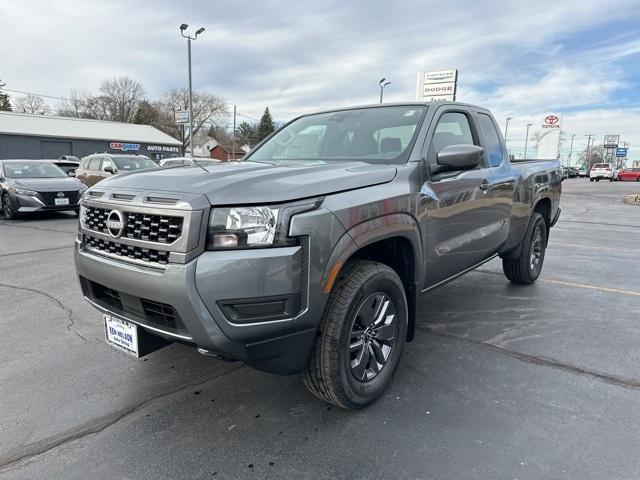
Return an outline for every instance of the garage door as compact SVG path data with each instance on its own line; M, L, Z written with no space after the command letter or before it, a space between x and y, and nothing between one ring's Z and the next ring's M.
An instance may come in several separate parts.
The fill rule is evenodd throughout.
M49 141L41 141L41 158L46 159L56 159L63 155L68 155L72 154L72 146L71 142Z

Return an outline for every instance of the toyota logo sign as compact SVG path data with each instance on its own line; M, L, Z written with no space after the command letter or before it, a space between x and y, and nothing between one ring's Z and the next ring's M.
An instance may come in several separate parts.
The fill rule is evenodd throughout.
M106 227L108 232L111 237L116 238L120 238L124 231L124 218L122 213L118 210L112 210L109 214L106 221Z
M557 124L559 120L558 116L554 115L550 115L546 117L545 118L545 123L549 125L553 125Z

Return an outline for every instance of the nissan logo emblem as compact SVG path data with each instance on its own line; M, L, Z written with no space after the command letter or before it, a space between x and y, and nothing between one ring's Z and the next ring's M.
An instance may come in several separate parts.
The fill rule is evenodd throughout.
M57 195L58 198L60 198L64 197L64 193L62 192L58 192Z
M124 231L124 218L122 213L118 210L113 210L107 215L106 226L107 230L110 236L114 238L120 238Z

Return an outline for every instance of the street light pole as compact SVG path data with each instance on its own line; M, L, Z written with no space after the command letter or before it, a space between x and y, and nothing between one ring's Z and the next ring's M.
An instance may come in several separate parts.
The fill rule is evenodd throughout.
M528 138L529 134L530 127L532 126L532 123L528 123L526 126L526 135L525 142L524 155L524 159L528 158L527 157Z
M568 164L569 168L571 166L572 158L572 151L573 147L574 139L576 135L574 134L572 134L570 147L570 151L568 157Z
M189 150L192 157L193 157L193 104L192 81L191 41L197 39L198 35L204 32L205 28L203 27L197 30L194 36L185 35L185 32L189 25L183 23L180 27L181 36L187 39L188 47L188 78L189 100Z
M383 96L384 88L390 84L392 82L388 81L385 82L386 78L382 78L379 82L380 88L380 99L379 103L382 104L383 100Z
M507 137L509 122L515 117L507 117L506 119L504 135L505 143L505 145L507 141Z

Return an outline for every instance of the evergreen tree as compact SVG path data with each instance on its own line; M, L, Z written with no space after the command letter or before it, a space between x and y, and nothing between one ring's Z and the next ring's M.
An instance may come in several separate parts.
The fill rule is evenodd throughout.
M9 95L4 93L1 91L2 89L6 84L1 82L1 80L0 79L0 111L12 111L12 108L10 100Z
M247 145L252 148L256 144L257 132L256 125L245 121L242 121L236 128L236 139L238 146Z
M256 139L256 143L261 141L273 132L275 131L275 125L272 118L267 106L257 127Z

